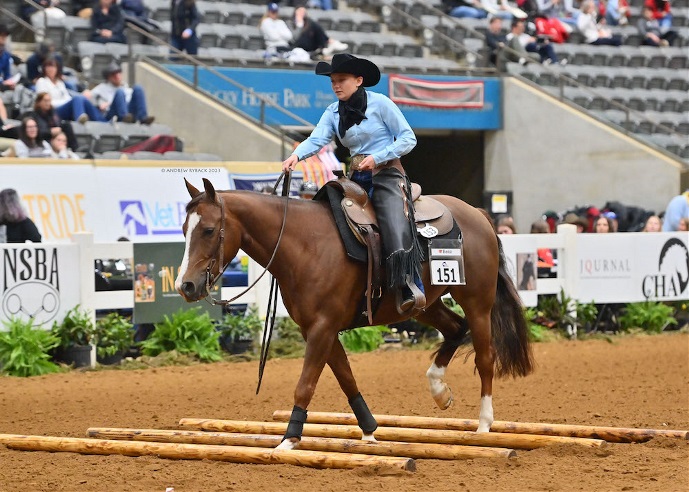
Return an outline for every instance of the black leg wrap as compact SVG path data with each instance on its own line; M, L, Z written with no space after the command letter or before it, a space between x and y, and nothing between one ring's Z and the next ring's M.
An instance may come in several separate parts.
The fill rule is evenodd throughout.
M378 428L377 422L370 411L360 392L356 396L349 400L349 403L357 419L359 426L365 434L371 434Z
M300 440L302 436L304 423L306 422L307 416L307 411L295 405L293 408L291 416L284 436L282 440L294 437Z

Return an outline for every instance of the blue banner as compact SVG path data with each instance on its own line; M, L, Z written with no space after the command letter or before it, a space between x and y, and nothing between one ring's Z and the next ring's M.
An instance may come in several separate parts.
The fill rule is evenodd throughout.
M501 102L501 86L499 78L417 75L393 76L383 75L380 82L371 89L395 100L412 127L416 129L491 130L502 129ZM328 105L336 101L328 77L317 76L310 70L253 69L245 68L215 67L218 72L270 100L279 106L314 125L318 122L323 111ZM261 117L261 100L248 90L244 90L205 69L198 68L199 87L256 119ZM303 125L303 123L276 109L265 106L264 120L270 125ZM170 71L191 82L195 76L193 66L175 65L165 65ZM466 91L460 92L462 84L474 90L464 101ZM438 97L446 97L444 104L439 103ZM438 90L445 85L447 90Z

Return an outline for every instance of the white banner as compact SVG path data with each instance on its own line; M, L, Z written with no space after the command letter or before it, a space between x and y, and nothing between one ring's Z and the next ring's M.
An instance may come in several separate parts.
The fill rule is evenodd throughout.
M581 302L611 303L618 302L640 302L648 300L665 301L689 299L689 233L630 233L608 234L577 234L579 275L578 290L573 295Z
M87 163L68 165L8 165L1 168L3 175L11 176L11 185L20 194L30 215L43 237L43 242L68 242L71 234L81 231L92 231L97 242L114 241L123 236L134 242L184 241L181 229L186 215L185 207L190 198L184 183L185 177L198 189L203 190L202 178L208 178L217 189L230 189L228 173L224 167L170 167L172 163L168 162L158 167L133 167L123 166L111 167L93 166Z
M53 245L25 243L27 244L0 244L0 329L5 330L5 323L11 319L34 320L34 326L49 330L55 321L60 322L67 311L80 303L79 264L79 247L75 244L67 244Z

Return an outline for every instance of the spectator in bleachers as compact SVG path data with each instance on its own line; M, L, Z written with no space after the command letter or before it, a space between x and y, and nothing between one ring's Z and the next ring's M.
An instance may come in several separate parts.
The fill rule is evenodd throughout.
M602 213L602 215L610 220L611 224L611 232L618 232L619 224L618 218L616 213L612 211L607 211Z
M652 10L653 16L658 21L660 26L663 31L671 29L672 23L672 18L670 2L669 0L645 0L643 5L648 7Z
M576 27L576 20L580 12L572 7L572 0L546 0L540 7L539 12L534 19L538 34L547 35L553 42L562 43L566 41L570 34Z
M77 141L70 123L67 121L62 121L53 107L51 97L47 92L41 92L37 94L33 110L29 115L35 119L38 125L38 138L42 140L50 142L53 137L60 133L65 133L67 137L70 148L77 148Z
M121 9L126 21L134 24L140 28L149 32L160 29L160 25L154 20L149 18L149 12L145 5L143 0L116 0Z
M125 26L124 21L124 16L119 6L112 0L98 0L99 4L94 6L91 21L92 33L89 41L101 43L127 43L124 31Z
M666 232L677 231L679 228L679 222L681 218L689 218L689 188L685 192L672 198L667 205L664 215L663 231Z
M605 23L610 26L623 26L628 24L630 15L630 8L627 0L608 0L604 3L600 4L605 6L604 11L602 14L605 20Z
M670 29L664 30L660 25L658 20L654 18L652 9L648 6L644 6L642 12L642 16L638 21L637 25L639 32L643 37L642 42L643 45L654 46L669 46L673 44L678 35L676 31Z
M449 15L458 18L470 18L483 19L488 17L489 13L500 18L508 20L513 18L511 8L508 4L507 0L467 0L464 4L453 8L449 11Z
M528 53L539 53L539 58L541 63L549 64L558 62L557 56L551 43L546 39L539 39L525 33L525 21L522 19L513 19L511 26L511 32L507 36L507 46L510 50L501 50L498 57L498 68L504 71L507 61L525 64L529 61L529 57Z
M43 64L43 70L44 76L38 79L35 85L36 93L45 92L50 95L52 104L61 120L79 121L83 123L89 120L98 121L105 121L99 110L82 94L76 94L72 95L67 88L60 75L57 63L53 58L48 58Z
M312 8L317 8L323 10L332 10L333 8L332 0L309 0L308 2L308 6Z
M614 35L607 29L598 24L594 1L592 0L586 0L582 3L581 12L577 19L577 27L584 37L586 43L593 45L602 45L621 46L621 37L618 35Z
M293 37L291 31L284 20L280 19L278 13L279 8L276 2L268 4L266 13L261 20L259 24L259 29L263 37L268 54L289 52L291 49L290 43Z
M12 122L8 122L8 114L4 102L0 98L0 138L10 138L14 139L18 138L18 126Z
M294 41L291 46L304 49L306 52L313 53L321 50L324 56L330 56L336 52L341 52L347 50L348 45L337 40L330 38L320 24L307 16L307 12L305 7L297 7L294 12L293 20L294 26L294 31L292 34Z
M489 52L489 60L492 65L497 65L497 57L500 49L504 47L507 42L506 36L502 30L502 19L498 17L490 17L488 30L486 33L486 42Z
M89 19L91 18L93 12L93 8L94 0L71 0L72 8L72 15L80 17L80 18Z
M22 8L22 14L23 18L31 23L36 30L35 37L35 42L42 42L45 32L46 18L58 20L65 18L67 14L59 8L60 0L32 0L44 9L39 9L29 4L24 4Z
M553 251L549 248L537 248L538 266L540 268L552 268L555 264L555 256ZM550 234L550 227L546 220L540 219L532 223L530 233L533 234Z
M54 135L50 143L54 157L61 159L69 159L78 160L81 158L69 148L67 144L67 136L61 132L55 135Z
M660 218L656 215L652 215L647 219L645 224L641 232L661 232L663 228L662 222Z
M596 220L594 233L610 233L614 232L612 222L610 219L603 215L600 215Z
M52 149L49 143L38 138L38 125L35 119L31 117L25 117L22 121L19 133L19 138L14 145L14 157L21 158L43 158L52 156Z
M174 47L181 51L185 51L190 55L194 55L198 54L199 40L196 32L196 28L202 19L196 6L195 0L171 0L171 17L172 25L170 37L170 44Z
M42 69L43 62L50 57L54 58L58 65L59 74L63 72L63 60L61 55L55 52L55 47L54 43L51 39L47 38L36 46L35 51L28 58L26 62L27 78L34 85L37 79L43 76Z
M684 217L682 218L681 218L678 224L678 231L686 232L689 231L689 217Z
M131 123L136 121L149 125L155 120L154 116L148 115L147 110L146 98L143 88L138 84L130 87L124 82L121 68L114 60L103 71L104 81L92 89L90 93L91 98L104 115L106 120L112 120L115 116L120 121Z
M11 69L13 61L12 55L6 46L9 33L9 29L7 25L3 23L0 23L0 91L15 89L16 82L12 77Z

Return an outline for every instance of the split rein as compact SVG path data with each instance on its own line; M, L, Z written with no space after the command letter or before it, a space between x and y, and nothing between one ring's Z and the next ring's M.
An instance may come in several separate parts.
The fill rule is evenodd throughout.
M211 261L206 269L206 295L205 300L213 305L219 305L226 306L244 295L253 288L268 271L276 256L282 238L286 223L287 211L289 203L289 196L291 173L283 171L273 187L272 194L276 194L277 188L284 176L285 180L282 192L282 197L288 197L284 208L282 223L275 248L269 261L261 274L246 288L242 292L228 300L215 299L210 291L218 280L223 274L230 262L229 261L223 265L224 258L225 220L224 200L218 195L220 204L221 214L220 222L221 226L219 236L218 257L217 264L222 266L217 274L214 278L211 271L216 262L215 258Z
M217 276L213 279L211 270L216 260L212 260L206 270L206 287L207 295L205 299L211 304L224 306L241 297L254 287L270 268L276 256L285 229L287 213L290 200L289 196L291 173L284 170L273 187L272 194L275 195L278 186L284 177L282 196L286 198L281 227L273 253L264 270L250 285L239 294L228 300L216 300L211 293L212 287L222 275L229 263L225 263L219 271ZM271 280L266 317L264 326L259 363L259 370L256 394L259 393L266 363L268 356L270 343L276 318L276 314L278 290L277 282L274 275ZM221 227L219 235L220 243L218 249L219 258L218 265L223 265L224 255L224 202L219 195L221 211Z

